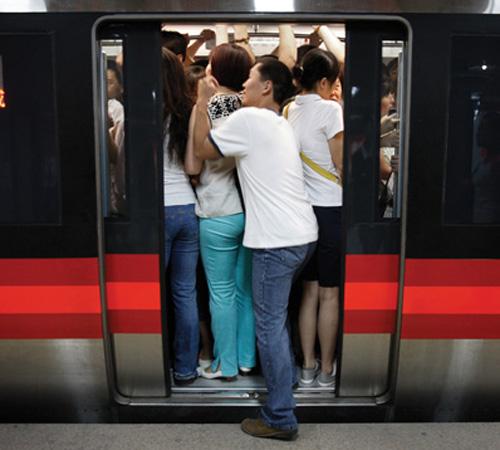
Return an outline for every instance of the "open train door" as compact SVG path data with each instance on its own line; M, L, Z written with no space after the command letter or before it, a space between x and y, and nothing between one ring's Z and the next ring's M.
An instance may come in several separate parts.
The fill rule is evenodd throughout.
M98 139L97 159L99 215L99 255L103 329L109 385L112 396L118 403L129 404L144 398L160 398L169 395L168 362L164 357L162 301L163 275L161 251L163 247L162 218L162 190L159 167L162 163L162 108L159 23L155 22L143 23L138 22L114 23L104 22L95 26L95 91L99 97L96 101L96 132ZM114 61L120 53L123 57L123 70L113 73ZM121 75L123 90L109 91ZM119 100L110 100L115 94Z
M408 46L408 29L402 21L370 21L349 21L346 26L346 56L344 97L345 101L343 241L345 253L344 265L342 338L339 344L342 357L337 394L341 397L373 397L377 403L383 403L391 397L386 395L390 391L398 340L397 326L402 232L401 212L403 185L402 170L392 174L389 181L394 195L393 207L381 213L379 206L379 197L381 189L380 166L380 152L400 154L400 167L405 156L403 151L404 129L407 117L406 110L407 80L406 73ZM381 104L382 64L394 59L398 60L397 125L400 131L400 143L391 149L381 149Z

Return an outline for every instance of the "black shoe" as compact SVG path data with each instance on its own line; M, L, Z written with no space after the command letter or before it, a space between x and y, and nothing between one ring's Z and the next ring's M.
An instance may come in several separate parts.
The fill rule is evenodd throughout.
M246 376L254 375L255 373L255 368L239 368L239 373L240 375L245 377Z
M274 428L269 426L263 422L261 418L253 419L248 418L243 420L241 424L241 429L246 433L255 437L275 439L291 441L296 439L298 436L298 430L296 429L286 430Z
M178 386L184 386L192 384L197 378L198 377L194 377L185 379L179 379L174 377L174 383Z

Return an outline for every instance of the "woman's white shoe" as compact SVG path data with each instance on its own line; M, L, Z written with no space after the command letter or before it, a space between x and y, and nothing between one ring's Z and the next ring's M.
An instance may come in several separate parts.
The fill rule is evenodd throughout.
M200 358L198 360L198 364L201 369L206 369L210 367L212 363L212 360L208 359L204 359Z
M236 380L236 376L225 376L223 375L221 370L220 369L215 372L212 372L205 369L200 368L198 372L201 377L207 379L220 379L223 381L232 381Z

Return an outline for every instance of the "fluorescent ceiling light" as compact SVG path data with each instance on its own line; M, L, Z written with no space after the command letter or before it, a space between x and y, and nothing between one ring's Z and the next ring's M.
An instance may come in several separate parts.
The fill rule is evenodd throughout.
M254 5L255 11L261 12L294 12L295 10L294 4L294 0L254 0Z
M0 0L0 12L46 12L47 10L46 2L43 0Z

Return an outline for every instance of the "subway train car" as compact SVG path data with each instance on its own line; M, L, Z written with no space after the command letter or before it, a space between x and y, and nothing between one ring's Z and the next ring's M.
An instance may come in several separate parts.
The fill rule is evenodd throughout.
M175 386L171 376L173 316L164 274L162 204L162 105L160 67L160 28L195 32L222 23L247 23L254 48L275 45L279 23L292 23L297 31L327 23L345 40L343 241L340 331L336 388L300 387L296 390L297 413L301 421L499 420L500 414L500 120L500 2L495 0L415 1L260 1L256 0L124 1L33 1L0 1L0 387L1 421L238 421L257 410L266 394L262 376L240 377L232 383L200 379L190 386ZM381 64L398 57L399 170L394 180L394 207L388 218L378 212ZM117 215L109 201L110 170L107 144L106 64L119 53L123 54L123 99L125 115L125 204Z

